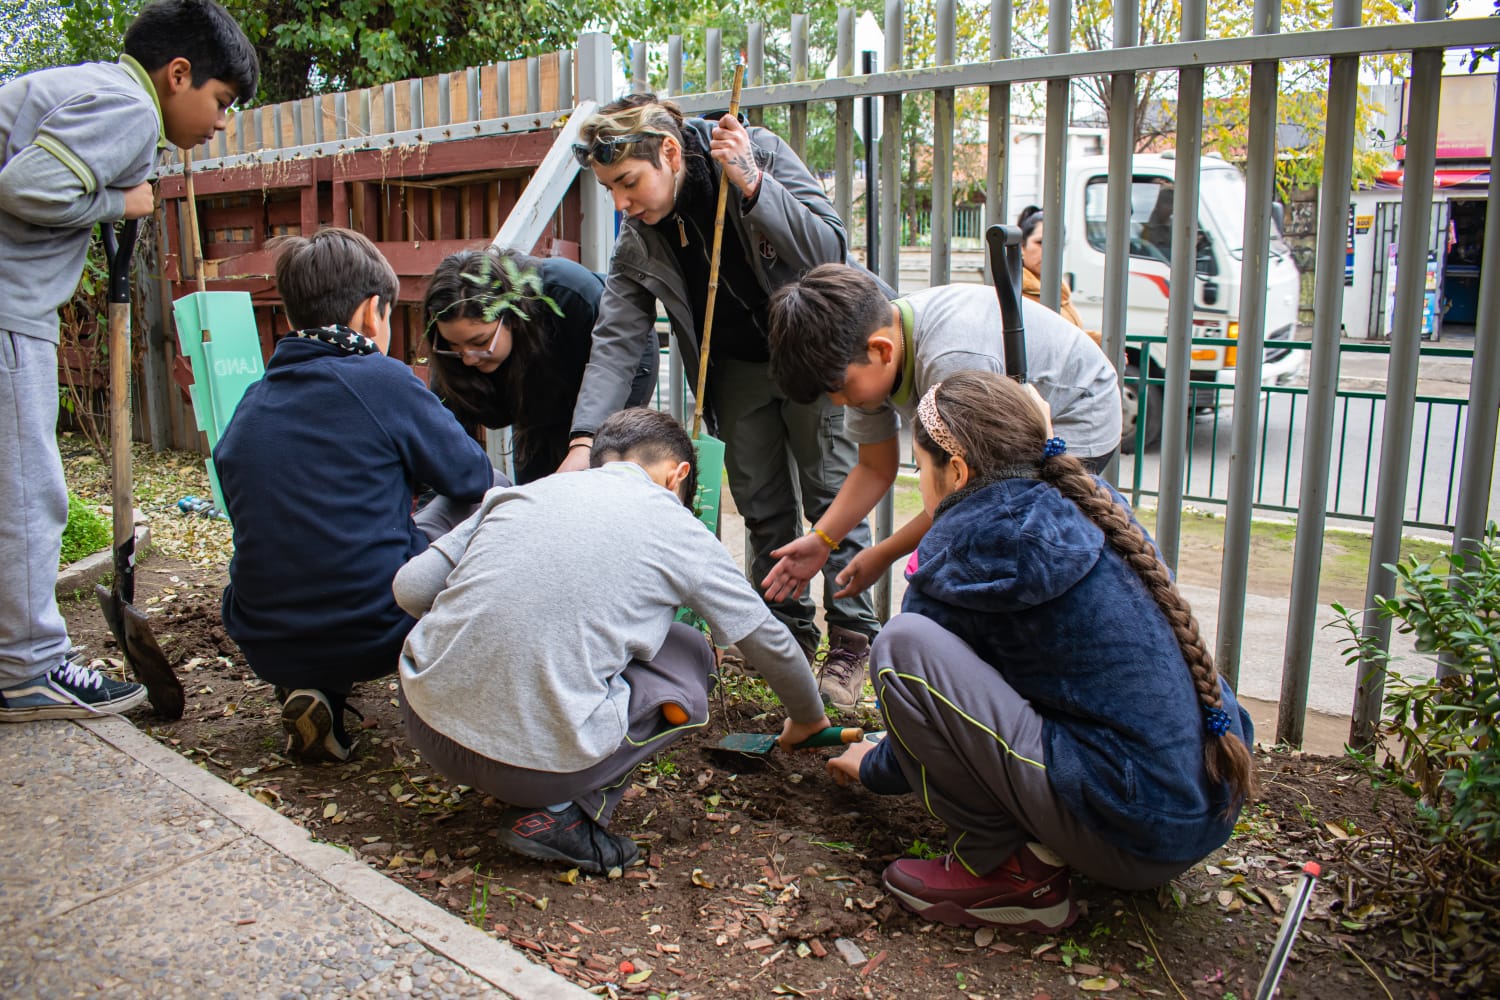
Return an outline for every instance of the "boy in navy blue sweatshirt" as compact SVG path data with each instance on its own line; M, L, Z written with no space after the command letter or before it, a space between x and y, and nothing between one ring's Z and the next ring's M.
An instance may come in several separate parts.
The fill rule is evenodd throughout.
M91 63L30 73L0 86L0 512L0 723L122 712L145 699L142 685L111 681L76 660L53 594L68 506L67 490L56 440L58 309L75 292L95 224L150 216L155 203L150 181L166 142L191 148L225 127L228 107L255 95L259 65L253 48L233 18L213 0L157 0L144 6L124 35L124 53L118 63Z
M396 570L469 513L497 479L486 454L405 364L385 356L390 340L390 312L398 292L398 277L373 244L359 233L330 227L308 237L279 238L275 280L294 332L277 343L263 378L248 389L213 453L236 543L222 609L224 625L258 676L276 686L290 753L309 759L347 759L354 746L342 723L352 684L393 673L412 620L396 603L391 587ZM439 497L413 519L412 498L418 482L433 486Z

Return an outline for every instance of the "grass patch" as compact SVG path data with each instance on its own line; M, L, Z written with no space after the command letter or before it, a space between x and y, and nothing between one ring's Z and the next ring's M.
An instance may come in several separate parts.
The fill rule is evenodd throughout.
M89 555L108 548L112 540L112 530L110 524L91 506L69 491L67 523L63 533L61 554L59 562L60 569Z

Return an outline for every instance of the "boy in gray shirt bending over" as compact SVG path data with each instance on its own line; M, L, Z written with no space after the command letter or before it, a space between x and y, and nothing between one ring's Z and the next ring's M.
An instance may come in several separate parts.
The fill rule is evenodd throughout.
M704 618L720 643L736 642L763 674L788 711L779 743L790 748L829 725L805 658L786 626L772 615L719 541L685 506L696 493L695 455L689 436L667 413L631 408L610 416L595 434L589 471L490 491L477 513L405 565L394 578L395 599L419 622L408 636L400 665L403 713L412 745L441 773L511 804L502 815L501 842L518 853L606 875L636 862L639 852L632 839L608 833L609 820L638 764L706 722L716 657L702 633L673 621L677 608L687 605Z
M1004 374L1001 315L994 289L980 285L935 286L890 302L866 273L840 265L820 265L774 294L770 308L770 372L789 398L800 402L824 393L846 408L846 432L859 448L858 463L813 531L772 553L779 560L763 583L769 600L800 591L821 568L845 532L869 512L895 481L899 463L898 426L912 426L917 404L930 387L959 371L978 370ZM1090 472L1101 472L1118 446L1121 429L1121 404L1117 376L1109 361L1085 333L1054 312L1030 300L1022 300L1029 382L1049 407L1053 431ZM847 594L865 589L896 559L913 551L932 521L922 512L888 538L856 555L837 578Z
M57 446L59 307L70 299L81 275L94 225L149 216L155 204L150 179L166 142L182 147L197 146L224 128L227 108L255 95L259 64L253 48L233 18L213 0L158 0L143 7L124 35L124 54L117 63L92 63L44 70L17 78L0 87L0 512L0 723L122 712L145 698L141 685L108 680L74 658L54 594L68 494Z

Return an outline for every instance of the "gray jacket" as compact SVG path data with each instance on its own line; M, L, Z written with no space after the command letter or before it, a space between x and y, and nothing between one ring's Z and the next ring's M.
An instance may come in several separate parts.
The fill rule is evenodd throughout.
M592 434L608 416L624 406L638 361L654 337L657 299L663 303L690 379L696 380L699 363L699 338L680 266L662 233L630 219L621 228L600 303L590 358L575 406L572 427L573 435ZM820 185L788 145L768 129L753 126L748 129L755 160L764 173L755 203L746 211L742 199L733 197L726 213L726 238L738 238L767 293L799 278L806 270L823 263L847 261L847 232ZM691 117L684 124L696 131L706 151L715 122ZM710 168L717 183L719 164L710 158Z

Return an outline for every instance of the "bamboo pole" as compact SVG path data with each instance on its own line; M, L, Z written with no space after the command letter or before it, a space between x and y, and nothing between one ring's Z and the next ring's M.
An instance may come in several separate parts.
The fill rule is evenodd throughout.
M728 192L730 185L726 170L721 168L710 262L710 272L700 352L700 363L696 388L692 438L697 439L700 434L704 406L713 320L717 293L722 242ZM743 63L735 67L728 115L738 115L744 71Z

